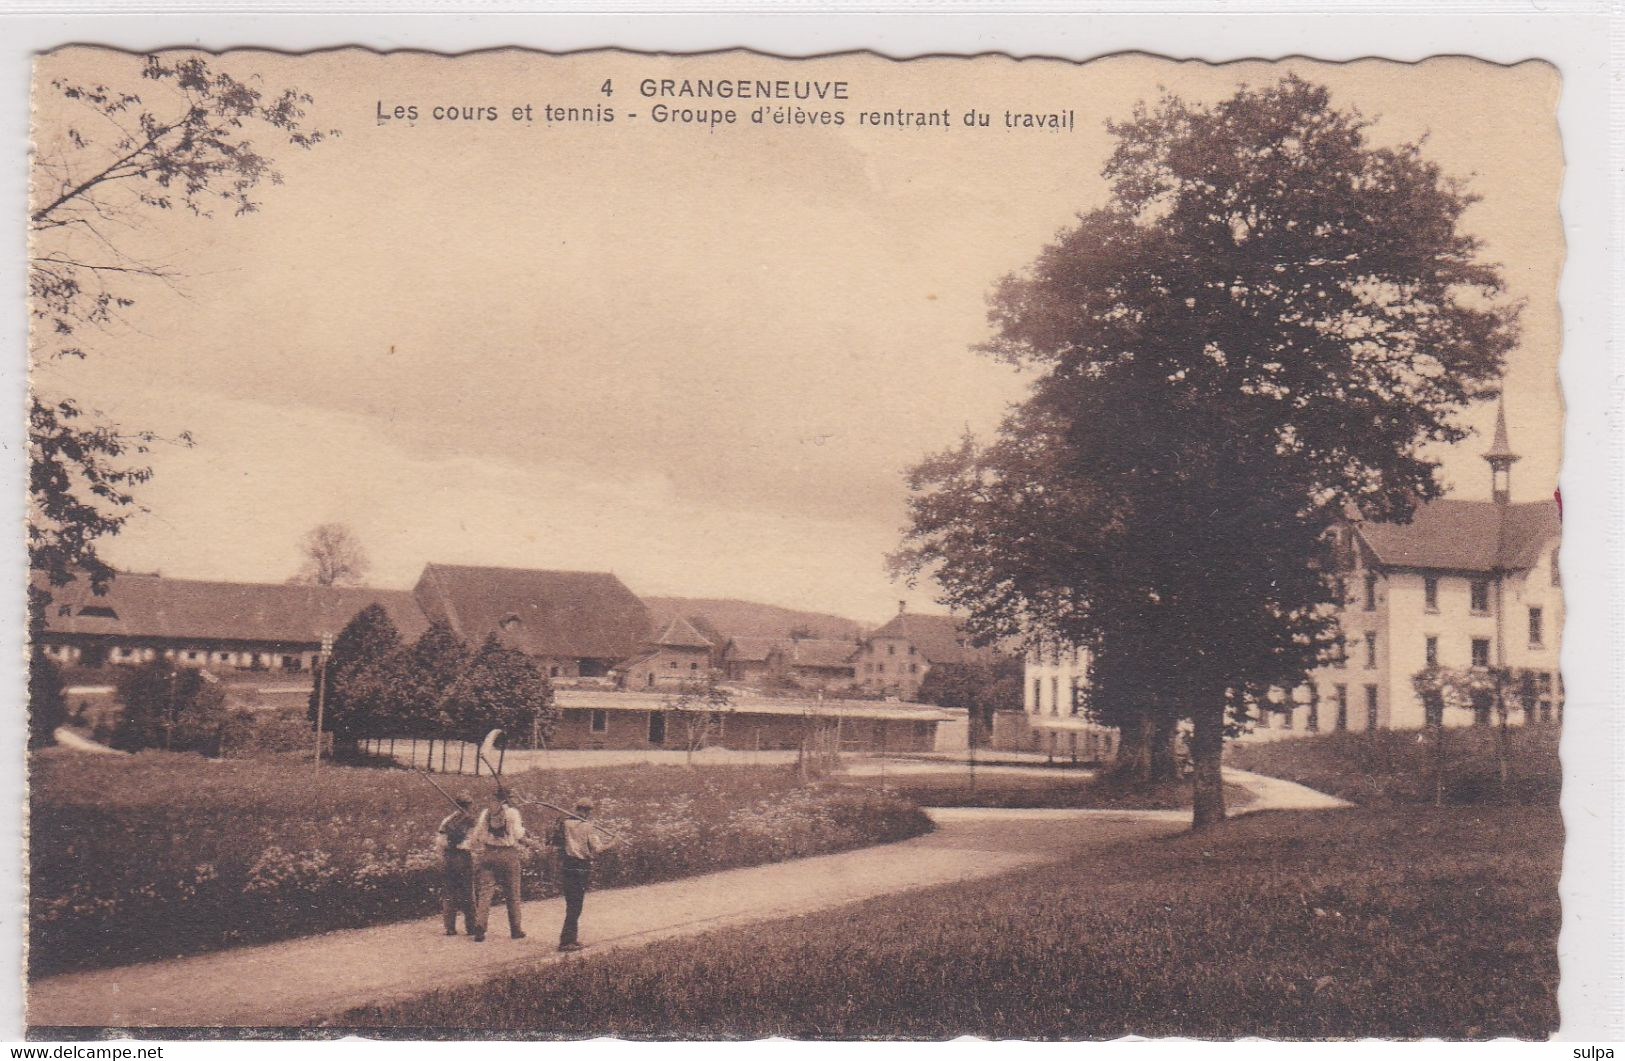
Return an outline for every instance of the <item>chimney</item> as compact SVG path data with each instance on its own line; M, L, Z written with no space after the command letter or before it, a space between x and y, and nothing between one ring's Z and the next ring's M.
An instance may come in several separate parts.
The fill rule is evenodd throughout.
M900 615L904 613L906 609L906 600L898 600L898 614Z

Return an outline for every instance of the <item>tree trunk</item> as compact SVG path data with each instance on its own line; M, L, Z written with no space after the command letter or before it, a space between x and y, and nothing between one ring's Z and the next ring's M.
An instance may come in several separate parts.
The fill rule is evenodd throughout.
M1221 824L1226 816L1222 776L1222 763L1224 728L1224 701L1216 696L1212 702L1199 702L1196 706L1192 743L1193 775L1193 830L1202 830Z
M1159 718L1148 726L1151 735L1148 750L1150 780L1158 782L1174 780L1180 775L1174 744L1178 729L1178 720L1170 718Z
M1152 778L1152 747L1154 726L1148 716L1142 716L1121 725L1118 749L1111 772L1121 779L1134 782L1145 782Z

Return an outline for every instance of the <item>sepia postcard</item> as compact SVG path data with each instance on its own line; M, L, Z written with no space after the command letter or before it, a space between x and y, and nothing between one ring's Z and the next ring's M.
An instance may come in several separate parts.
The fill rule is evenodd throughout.
M130 51L70 45L34 58L28 212L29 383L26 1017L29 1037L551 1039L1548 1039L1559 1030L1564 715L1607 708L1565 703L1563 501L1561 72L1549 62L1101 59L633 52Z

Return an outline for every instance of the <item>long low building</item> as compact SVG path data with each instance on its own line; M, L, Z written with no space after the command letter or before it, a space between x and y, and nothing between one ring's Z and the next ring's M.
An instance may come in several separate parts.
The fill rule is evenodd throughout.
M741 750L798 748L813 734L833 737L844 751L919 752L965 749L969 719L965 710L897 702L798 698L772 698L734 692L726 709L691 716L670 710L671 698L661 694L587 689L558 689L555 699L561 715L550 745L559 749L682 749L688 744L688 718L703 726L703 745Z

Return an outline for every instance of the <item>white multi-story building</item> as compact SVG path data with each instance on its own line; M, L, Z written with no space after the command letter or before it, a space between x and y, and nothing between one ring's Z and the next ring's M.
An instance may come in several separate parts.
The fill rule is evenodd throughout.
M1314 670L1307 685L1286 695L1257 723L1256 735L1374 728L1421 729L1428 715L1412 679L1429 666L1460 670L1505 668L1514 672L1509 707L1514 723L1561 718L1562 682L1558 667L1564 611L1559 568L1560 511L1556 500L1513 504L1510 499L1511 466L1519 459L1509 446L1504 414L1498 414L1495 438L1485 457L1491 468L1491 501L1444 499L1419 506L1409 524L1383 523L1352 519L1335 530L1344 560L1339 617L1343 650L1339 661ZM1064 754L1070 741L1092 728L1083 715L1081 692L1087 681L1087 652L1046 648L1028 654L1025 671L1025 718L1006 721L1003 744ZM1445 711L1446 726L1490 722L1494 700L1486 693L1470 708Z

